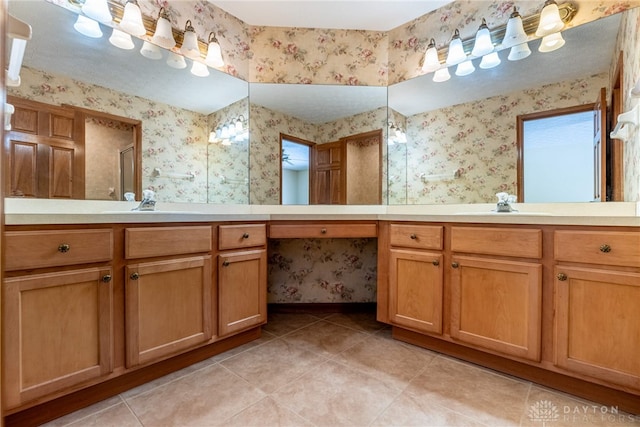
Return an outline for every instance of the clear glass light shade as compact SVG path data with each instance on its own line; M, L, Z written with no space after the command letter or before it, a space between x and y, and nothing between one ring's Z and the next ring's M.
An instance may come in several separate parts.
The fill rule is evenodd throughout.
M546 53L554 51L564 46L565 42L560 32L558 32L546 36L542 38L541 43L539 47L539 52Z
M82 15L78 15L78 17L74 25L74 29L80 33L88 37L95 38L99 38L103 36L101 29L97 21L94 20Z
M114 27L112 34L109 39L109 42L113 45L117 47L125 50L129 50L134 49L135 45L130 35Z
M440 68L441 65L438 57L438 53L435 44L435 40L432 38L425 53L422 69L423 72L428 73L433 72Z
M184 36L182 45L180 49L180 53L188 58L195 59L200 57L200 53L197 36L194 29L191 24L191 20L188 20L185 26Z
M523 59L527 57L532 53L527 43L521 43L523 44L516 45L512 47L508 56L508 60L515 61Z
M472 50L471 55L476 57L480 57L490 53L494 50L494 47L491 38L490 32L488 28L484 19L483 18L482 24L476 34L475 39L474 46Z
M123 17L119 25L122 30L132 35L136 36L140 36L146 34L146 30L143 23L142 18L141 11L139 7L136 2L132 1L128 1L125 6L124 10Z
M457 66L455 73L458 76L465 76L471 74L475 71L475 67L470 59L466 61L461 63Z
M449 49L446 61L446 64L450 66L455 65L466 60L467 56L464 51L462 41L460 38L458 30L455 30L454 36L449 45Z
M149 59L158 60L162 58L162 54L159 47L149 42L145 41L144 42L140 52L141 55Z
M176 46L176 42L173 36L171 23L168 19L161 16L158 20L156 24L156 29L151 39L153 43L166 49L170 49Z
M214 68L218 68L224 66L224 61L221 54L221 47L217 41L211 41L208 45L206 58L205 63L209 66Z
M545 36L560 31L565 26L561 19L558 6L554 0L547 0L541 13L538 27L535 34L540 37Z
M481 69L489 69L498 66L501 62L501 61L497 52L493 52L489 54L484 56L483 56L481 61L479 65Z
M518 12L514 11L511 16L507 23L505 34L502 43L502 47L505 48L510 47L524 43L528 40L527 34L524 30L522 19Z
M435 82L444 82L450 79L451 77L450 72L449 74L448 68L441 68L434 73L433 80Z
M198 77L206 77L210 75L208 68L204 63L197 61L193 61L192 67L190 71L191 73L192 74Z
M187 67L186 61L185 61L184 57L174 52L169 52L166 63L169 66L176 69L183 69Z
M81 9L83 14L90 18L103 23L110 23L112 20L112 16L109 10L107 0L86 0Z

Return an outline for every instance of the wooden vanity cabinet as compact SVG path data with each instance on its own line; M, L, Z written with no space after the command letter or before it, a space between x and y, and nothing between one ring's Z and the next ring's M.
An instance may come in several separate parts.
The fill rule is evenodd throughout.
M559 368L640 391L640 232L575 231L561 230L554 233L554 257L557 262L554 268L555 311L554 362Z
M415 331L438 335L442 333L443 299L443 278L444 258L442 253L443 245L443 226L395 224L390 224L389 229L389 239L391 247L389 251L389 319L392 324L408 328Z
M451 226L451 305L450 334L454 340L481 348L488 349L505 355L518 357L534 361L540 360L541 346L542 278L542 230L521 228L477 227ZM530 258L525 261L518 258Z
M266 224L218 225L218 246L219 252L217 256L218 322L218 337L225 337L266 323L267 317L267 283Z
M112 274L113 234L111 229L9 231L5 233L6 250L2 308L3 344L4 349L3 398L5 408L13 408L42 397L107 375L112 371L113 357L113 287Z
M125 256L127 263L125 270L125 298L126 316L125 327L127 368L162 359L208 342L212 335L211 296L212 288L211 252L212 248L212 226L186 226L182 227L142 227L125 229Z

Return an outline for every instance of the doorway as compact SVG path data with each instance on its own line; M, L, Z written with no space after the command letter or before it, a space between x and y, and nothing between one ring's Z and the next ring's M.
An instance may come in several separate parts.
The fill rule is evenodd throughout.
M280 145L281 161L280 174L281 180L280 203L283 205L309 205L310 171L310 162L311 150L315 143L292 136L280 133Z

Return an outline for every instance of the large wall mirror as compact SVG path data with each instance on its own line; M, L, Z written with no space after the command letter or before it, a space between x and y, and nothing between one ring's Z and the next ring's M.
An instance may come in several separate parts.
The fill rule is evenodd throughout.
M34 37L27 44L21 75L22 83L18 88L8 88L9 95L59 107L68 105L125 118L140 122L141 152L133 170L120 171L129 158L125 148L113 143L113 137L100 142L102 149L98 153L115 152L109 161L114 170L113 177L139 174L142 188L154 188L160 201L177 202L248 203L249 155L247 131L240 131L231 138L216 139L215 130L233 124L235 129L239 120L246 129L248 117L248 83L213 69L209 69L210 76L200 77L191 74L192 60L186 59L184 69L171 68L167 63L169 52L161 49L159 59L150 59L141 55L142 41L133 37L134 48L127 50L119 49L108 42L112 29L100 26L104 34L98 38L86 37L73 29L77 14L60 6L40 0L36 1L9 1L8 9L11 14L32 25ZM115 179L110 182L102 182L99 188L86 188L87 199L122 200L124 187ZM86 158L84 175L89 177L97 172L91 165L107 161L102 153L102 158ZM85 136L93 141L95 132Z
M530 42L531 56L519 61L507 61L508 50L500 51L501 65L491 69L476 69L475 73L462 77L456 76L452 67L450 81L438 83L432 81L433 74L421 76L389 87L390 122L396 123L406 133L406 143L390 143L388 148L389 164L389 204L491 203L495 201L495 193L504 191L516 195L519 178L533 179L546 173L545 169L518 171L519 150L516 143L517 116L597 102L602 87L611 90L611 77L617 65L616 41L621 32L622 13L562 31L566 44L561 49L544 54L537 52L539 41ZM592 155L583 168L593 168ZM551 197L547 200L543 198L536 201L558 201ZM636 34L628 34L634 41Z

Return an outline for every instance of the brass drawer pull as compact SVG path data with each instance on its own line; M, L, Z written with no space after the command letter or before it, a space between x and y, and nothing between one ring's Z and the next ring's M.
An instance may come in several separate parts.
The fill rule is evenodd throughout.
M245 233L247 232L243 233L242 238L244 239L248 239L249 237L249 233Z
M611 246L607 244L602 244L599 249L600 249L601 252L605 253L609 253L611 250Z
M432 263L434 266L439 266L440 262L437 260L433 260Z
M107 283L111 281L112 280L112 276L110 274L106 274L101 278L102 282Z
M225 267L229 266L230 264L228 260L224 260L226 261L223 261L222 266Z
M140 276L139 275L137 272L135 272L131 274L130 277L131 280L138 280Z
M457 268L459 267L459 263L457 262L452 262L451 266L453 267L451 268Z
M70 251L70 245L64 243L59 245L57 250L62 253L66 253Z
M417 239L417 235L415 234L411 234L410 237L410 239L415 240Z
M556 276L559 281L566 281L568 277L565 273L558 273L557 276Z
M326 228L322 228L321 230L321 234L325 234L327 233L327 229Z

